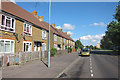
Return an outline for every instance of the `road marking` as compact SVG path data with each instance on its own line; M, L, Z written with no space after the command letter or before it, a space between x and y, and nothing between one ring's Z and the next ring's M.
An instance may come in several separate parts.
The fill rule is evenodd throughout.
M91 74L91 77L93 77L93 74Z
M92 66L92 63L90 63L90 66Z
M61 75L66 71L68 70L76 63L80 60L80 57L79 57L74 61L67 67L57 76L55 77L57 78L61 77L59 76Z
M91 74L93 72L91 69Z
M92 69L92 67L89 68Z

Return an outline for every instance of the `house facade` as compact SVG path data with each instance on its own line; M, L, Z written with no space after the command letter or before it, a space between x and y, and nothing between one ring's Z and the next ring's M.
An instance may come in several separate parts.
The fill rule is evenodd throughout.
M30 13L25 10L12 2L3 2L0 4L2 4L0 12L0 53L14 53L12 54L19 52L24 52L41 51L47 51L48 49L48 40L49 24L47 22L43 21L43 16L37 16L37 12L33 11L35 12ZM56 28L55 29L55 24L52 24L51 27L51 42L50 40L51 47L50 45L51 49L53 47L57 49L58 50L63 50L66 48L64 47L69 47L73 48L75 46L74 44L74 40L68 35L60 30Z

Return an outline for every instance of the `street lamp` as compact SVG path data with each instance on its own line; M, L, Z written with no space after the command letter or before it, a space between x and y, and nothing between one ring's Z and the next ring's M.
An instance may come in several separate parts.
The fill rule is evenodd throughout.
M49 0L49 37L48 41L49 39L48 44L48 67L50 67L50 22L51 10L51 0Z

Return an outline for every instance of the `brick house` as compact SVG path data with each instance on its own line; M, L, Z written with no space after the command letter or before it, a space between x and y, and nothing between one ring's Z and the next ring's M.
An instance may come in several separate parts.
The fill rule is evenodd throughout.
M12 2L3 2L1 3L0 18L0 37L0 53L13 53L25 51L24 52L41 51L47 51L48 45L48 33L49 29L48 26L49 24L47 22L43 21L43 16L38 16L38 19L37 16L37 12L33 11L35 12L30 13ZM66 45L66 47L73 47L74 45L74 40L68 35L60 30L59 30L55 28L55 24L52 24L51 27L51 48L54 47L58 49L59 50L64 50ZM70 41L70 42L68 45L68 41Z

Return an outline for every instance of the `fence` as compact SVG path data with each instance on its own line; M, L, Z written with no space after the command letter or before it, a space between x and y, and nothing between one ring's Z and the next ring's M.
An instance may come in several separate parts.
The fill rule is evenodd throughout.
M47 51L43 51L39 52L21 52L13 54L8 54L4 53L0 55L0 63L3 67L4 66L17 65L26 63L27 62L37 60L42 60L42 58L47 58Z
M5 66L16 65L21 65L27 62L37 60L42 60L43 58L47 58L48 56L48 51L42 51L38 52L21 52L13 54L11 53L12 54L8 54L4 53L0 54L0 62L1 66ZM58 50L56 54L57 57L57 55L61 55L69 52L67 51L69 50Z

